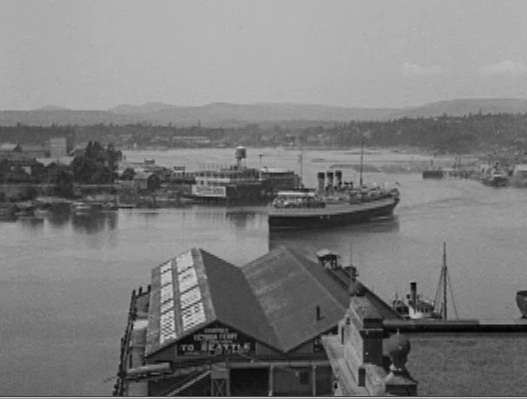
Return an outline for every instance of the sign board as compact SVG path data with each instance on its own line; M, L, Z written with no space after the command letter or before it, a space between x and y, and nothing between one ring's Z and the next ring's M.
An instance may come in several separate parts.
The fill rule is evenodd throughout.
M211 197L217 197L226 198L226 187L222 186L197 185L192 185L192 194L196 196Z
M181 340L177 346L177 356L219 356L229 354L241 354L254 353L255 347L255 342L243 334L235 330L218 325L205 328L198 331L186 338Z

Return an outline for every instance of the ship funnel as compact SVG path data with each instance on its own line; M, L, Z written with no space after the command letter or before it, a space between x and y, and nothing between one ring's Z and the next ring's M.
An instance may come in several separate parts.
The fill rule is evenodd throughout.
M320 172L317 174L318 182L318 190L320 193L324 192L325 177L325 173L324 172Z
M416 306L415 305L417 301L417 287L416 289L417 284L415 281L411 281L410 284L410 304L411 302L412 306Z
M329 170L326 174L327 178L327 183L330 188L334 187L333 186L333 181L334 173L330 171Z
M342 184L342 171L340 170L336 170L335 172L336 184L337 188L341 188Z

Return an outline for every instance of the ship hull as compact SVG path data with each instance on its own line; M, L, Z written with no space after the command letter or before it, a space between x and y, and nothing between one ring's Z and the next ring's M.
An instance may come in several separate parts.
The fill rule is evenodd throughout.
M375 219L392 216L394 208L399 202L399 198L387 198L378 200L356 204L329 205L324 208L305 208L301 209L293 208L289 208L279 209L271 208L269 212L268 221L270 230L286 230L301 229L324 228L336 226L363 223Z

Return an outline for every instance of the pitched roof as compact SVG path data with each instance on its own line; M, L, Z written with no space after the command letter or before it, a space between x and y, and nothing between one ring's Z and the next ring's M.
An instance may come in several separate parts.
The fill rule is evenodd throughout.
M194 248L152 269L148 333L145 354L150 355L205 326L215 321L219 321L273 347L277 344L272 330L267 325L264 314L245 278L239 268L201 249Z
M264 312L268 323L273 329L281 350L287 352L312 339L336 326L345 313L349 302L347 291L340 285L319 265L292 250L282 246L245 265L241 268ZM316 309L318 305L322 319L316 321Z
M151 286L149 305L147 340L145 354L150 355L201 327L215 320L216 316L212 304L208 287L207 279L198 249L194 248L152 269Z
M0 151L15 151L19 145L17 144L7 143L5 143L0 145Z
M335 281L322 267L289 249L280 247L240 268L198 248L194 248L152 269L148 330L145 354L148 356L214 322L218 321L245 334L262 343L283 352L287 352L335 327L344 315L348 305L348 291ZM316 320L317 305L320 311L321 318Z
M133 177L134 180L145 180L155 174L151 172L137 172Z
M272 347L278 347L279 343L274 334L266 319L262 308L254 294L245 276L240 268L226 262L202 249L201 253L207 274L210 292L217 319L226 324Z

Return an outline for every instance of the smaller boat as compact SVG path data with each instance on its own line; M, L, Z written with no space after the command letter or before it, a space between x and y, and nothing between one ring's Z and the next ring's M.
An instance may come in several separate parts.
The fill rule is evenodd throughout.
M35 206L31 201L25 201L23 202L19 202L15 204L15 208L16 208L15 214L20 217L25 217L25 216L29 217L34 216Z
M37 217L44 217L49 216L52 212L52 210L51 203L37 203L37 204L34 211L34 216Z
M423 180L424 179L442 179L444 176L444 171L441 169L434 169L432 170L424 170L422 173Z
M422 174L423 179L442 179L444 176L444 172L442 168L438 166L434 166L434 163L432 158L430 161L430 168L423 171Z
M522 314L522 318L527 318L527 290L521 290L516 293L516 302L518 307Z
M410 282L410 294L406 296L406 300L398 298L397 293L392 304L393 309L397 311L403 317L411 319L447 319L447 287L450 283L446 261L446 244L444 244L443 259L443 264L441 270L439 282L434 299L427 298L422 296L417 293L417 284L414 280ZM457 319L457 309L454 301L452 301L455 313ZM453 300L452 291L450 286L450 292Z
M509 182L509 178L508 174L500 168L499 163L496 163L493 167L483 170L482 183L485 185L496 187L502 187L507 186Z
M92 207L89 203L78 201L72 203L71 208L74 214L78 214L82 215L83 214L87 214L91 213L92 209Z

